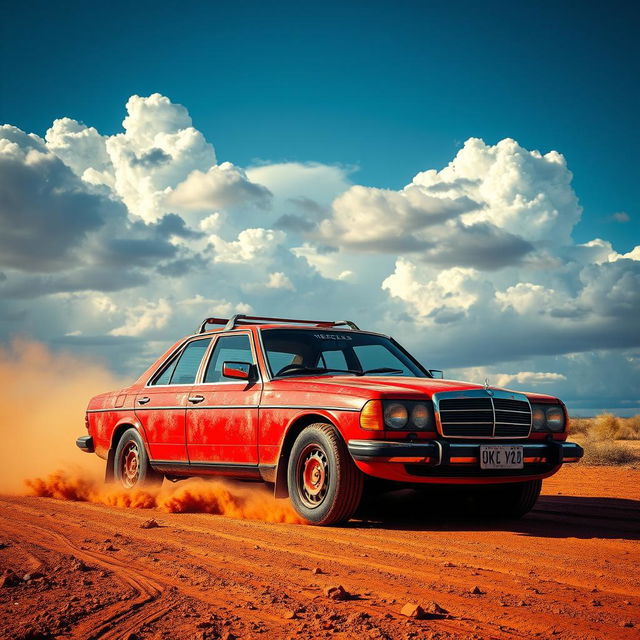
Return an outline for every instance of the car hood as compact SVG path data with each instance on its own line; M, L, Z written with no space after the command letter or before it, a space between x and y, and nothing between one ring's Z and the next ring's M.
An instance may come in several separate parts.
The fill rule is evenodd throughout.
M310 391L358 395L372 398L379 397L431 396L438 392L483 389L484 385L463 381L428 378L422 378L386 376L374 377L336 376L319 378L303 377L288 378L291 383L295 382L294 386ZM525 393L531 400L555 400L553 396L530 393ZM521 393L525 392L491 386L491 389L498 389L510 392Z

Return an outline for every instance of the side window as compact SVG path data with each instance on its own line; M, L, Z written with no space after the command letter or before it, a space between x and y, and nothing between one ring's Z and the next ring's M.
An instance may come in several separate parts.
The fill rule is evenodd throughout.
M176 356L165 368L163 372L151 383L154 385L167 385L169 384L177 363L180 356Z
M155 385L164 385L193 384L201 361L212 338L207 338L193 341L187 344L179 356L174 359L153 383Z
M252 363L254 362L251 348L250 340L248 335L235 335L233 336L223 336L218 339L214 347L205 375L204 382L208 383L232 380L223 377L222 372L223 363L229 361Z
M412 371L402 364L387 348L382 345L376 344L370 344L368 345L362 345L354 346L354 351L360 363L363 370L367 370L387 367L395 369L402 369L404 375L414 375Z

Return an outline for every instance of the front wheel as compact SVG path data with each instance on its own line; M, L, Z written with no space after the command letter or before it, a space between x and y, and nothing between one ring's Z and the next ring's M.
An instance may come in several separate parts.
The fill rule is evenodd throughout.
M135 488L159 486L162 482L164 476L152 469L143 441L136 429L130 428L122 434L115 451L114 460L114 476L116 480L123 488L130 490Z
M329 525L348 520L359 506L363 488L363 477L351 458L343 441L332 425L319 423L306 427L299 435L292 448L288 464L288 488L291 501L297 513L310 522L317 525Z
M532 480L530 481L483 487L475 505L475 510L478 515L484 515L496 517L520 518L530 511L534 506L541 492L542 480Z

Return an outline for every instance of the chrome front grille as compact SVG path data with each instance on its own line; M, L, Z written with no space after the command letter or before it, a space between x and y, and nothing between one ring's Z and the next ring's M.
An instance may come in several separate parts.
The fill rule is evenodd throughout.
M531 429L531 406L526 396L518 393L489 389L476 389L468 391L435 393L433 397L434 405L439 419L443 436L454 438L527 438Z

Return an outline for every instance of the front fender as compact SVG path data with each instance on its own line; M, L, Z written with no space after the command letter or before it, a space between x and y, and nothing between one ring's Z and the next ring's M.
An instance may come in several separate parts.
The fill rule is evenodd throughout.
M274 493L276 498L288 498L287 474L289 455L293 444L300 433L309 425L321 422L333 425L345 443L357 425L359 426L359 411L334 409L314 409L306 411L299 411L295 414L288 417L287 425L279 447L278 454L274 465L260 465L266 468L271 468L271 477L267 477L268 472L263 474L265 480L274 481Z

